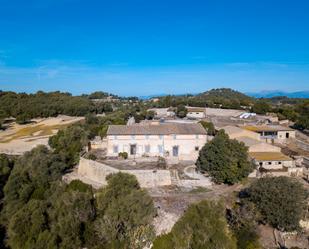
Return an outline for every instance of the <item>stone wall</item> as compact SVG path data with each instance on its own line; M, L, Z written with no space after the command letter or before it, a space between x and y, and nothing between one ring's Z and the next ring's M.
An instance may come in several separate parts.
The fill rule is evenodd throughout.
M148 188L159 186L171 185L171 176L169 170L119 170L105 164L83 158L80 158L78 169L78 173L81 177L86 178L92 181L97 182L103 185L107 185L106 177L110 174L121 172L135 175L140 184L141 187Z

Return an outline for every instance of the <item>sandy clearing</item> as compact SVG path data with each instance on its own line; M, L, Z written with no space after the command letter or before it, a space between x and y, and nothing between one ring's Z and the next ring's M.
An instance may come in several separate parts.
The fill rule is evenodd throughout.
M0 132L0 153L12 154L16 155L20 155L27 151L28 151L40 144L44 145L48 145L48 138L56 133L60 129L64 128L70 124L80 121L84 119L84 117L73 117L61 115L62 116L47 118L33 119L31 124L21 125L13 123L5 130Z

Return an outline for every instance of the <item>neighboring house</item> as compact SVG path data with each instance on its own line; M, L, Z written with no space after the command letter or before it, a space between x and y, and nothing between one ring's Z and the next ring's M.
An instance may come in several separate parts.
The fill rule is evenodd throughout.
M257 170L254 171L251 175L251 177L261 177L270 175L271 176L298 176L302 175L303 169L302 167L296 167L295 162L293 159L287 156L280 152L253 152L249 153L249 155L253 160L253 161L257 166Z
M289 167L294 167L294 160L280 152L250 152L249 155L252 159L253 158L257 165L261 167L263 169L267 171L268 170L277 169L275 170L282 169Z
M295 138L295 130L292 129L288 127L277 125L250 125L246 126L243 126L244 129L255 132L259 134L260 138L266 142L272 143L273 142L283 142L290 138Z
M202 119L206 117L206 108L196 107L188 107L187 105L186 110L187 108L187 113L186 117L190 119Z
M164 123L157 123L159 124L143 125L139 124L127 126L125 125L110 125L107 132L107 156L113 157L118 156L119 152L127 152L128 156L132 158L146 156L160 156L168 158L176 158L180 160L196 160L200 149L204 146L207 141L207 135L206 131L201 124Z
M260 138L260 134L252 131L243 129L235 126L227 126L222 128L228 134L231 139L235 139L239 141L244 143L248 148L248 154L251 159L255 164L258 168L251 175L251 177L258 177L262 175L266 175L270 174L275 175L291 175L291 172L296 172L295 163L293 159L283 154L280 147L274 146L268 143L264 142L264 140Z
M236 137L238 138L234 138L240 142L243 142L248 148L248 152L281 152L281 148L255 139L248 137Z
M171 108L150 108L152 109L148 109L148 111L152 111L155 112L155 118L160 119L160 118L173 117L176 115L173 109Z

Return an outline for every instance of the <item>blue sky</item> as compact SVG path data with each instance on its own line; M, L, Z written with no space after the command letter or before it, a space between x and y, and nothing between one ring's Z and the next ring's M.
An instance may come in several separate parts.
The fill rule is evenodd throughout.
M228 87L247 92L266 90L279 90L288 91L309 90L309 0L214 0L210 1L154 0L101 1L89 0L0 0L0 89L5 90L32 92L39 90L51 91L55 90L68 91L74 94L86 93L98 90L107 91L122 95L142 95L168 93L195 93L218 87Z

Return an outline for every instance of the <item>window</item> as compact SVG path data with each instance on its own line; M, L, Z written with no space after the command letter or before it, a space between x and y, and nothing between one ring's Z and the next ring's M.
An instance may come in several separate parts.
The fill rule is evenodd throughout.
M195 146L195 151L199 151L199 146Z
M137 145L135 144L131 144L130 147L130 155L136 155L137 149Z
M118 147L119 146L115 145L113 147L113 153L118 153Z
M162 140L163 139L163 135L159 135L159 139Z
M177 138L177 137L174 133L173 138L175 141Z
M145 145L145 153L150 153L150 145Z
M145 135L145 139L149 140L147 139L149 139L149 135Z
M271 165L272 163L273 162L268 162L268 165Z
M195 139L199 139L199 135L194 136L197 138Z
M135 135L131 135L131 139L135 140L133 139L135 139Z
M117 138L117 136L115 134L114 137L115 141Z
M163 152L163 146L162 145L158 145L158 151L161 155Z
M279 161L278 164L281 165L283 163Z

